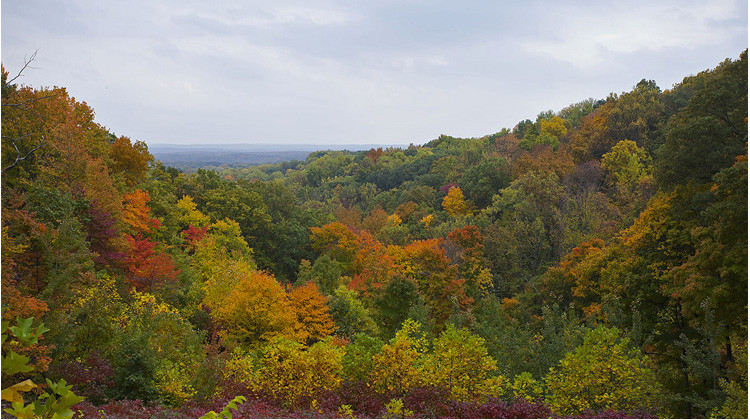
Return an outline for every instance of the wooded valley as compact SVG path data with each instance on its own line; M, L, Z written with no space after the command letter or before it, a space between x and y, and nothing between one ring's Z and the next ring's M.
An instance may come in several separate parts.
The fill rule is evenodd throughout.
M747 51L665 90L644 79L627 92L585 100L480 138L439 137L422 145L355 152L319 151L300 161L184 173L154 160L145 143L114 133L94 121L94 110L62 88L34 88L17 83L14 71L2 70L2 393L4 416L115 418L278 417L333 418L424 417L428 418L671 417L747 418L747 219Z

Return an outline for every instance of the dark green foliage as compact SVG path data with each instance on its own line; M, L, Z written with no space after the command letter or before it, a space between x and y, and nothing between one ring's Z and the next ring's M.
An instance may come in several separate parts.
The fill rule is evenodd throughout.
M590 98L585 100L568 106L562 109L559 113L560 117L570 122L573 127L577 127L580 126L582 119L587 115L593 111L605 101L601 100L597 100Z
M483 208L488 206L491 202L492 196L496 194L503 188L507 187L510 182L510 171L506 159L498 158L483 159L479 164L469 167L458 181L459 186L467 199L473 202L477 208Z
M367 175L361 181L374 184L381 190L386 191L397 188L405 182L411 181L417 178L428 174L434 161L439 157L435 155L427 155L410 161L394 167L387 167Z
M541 380L551 367L555 366L565 355L583 342L583 335L587 329L579 323L571 311L563 311L556 307L541 307L541 320L533 322L526 318L527 314L519 313L524 309L514 308L519 302L500 304L494 297L482 301L475 309L476 322L473 328L475 333L486 340L488 352L498 363L498 371L508 378L512 378L524 372L530 372L534 378Z
M539 130L538 131L538 126L534 124L531 120L527 119L526 120L519 122L513 130L513 134L514 134L520 138L524 138L528 134L534 135L538 134Z
M379 353L384 344L384 342L378 338L367 335L363 333L359 333L354 338L351 344L347 348L342 360L344 375L352 381L366 381L373 369L374 365L372 360L373 356Z
M67 299L73 291L83 286L90 277L94 267L93 258L81 224L76 218L68 216L61 223L58 229L50 234L49 247L45 256L45 263L47 270L46 286L43 291L43 295L62 303L59 299Z
M56 227L65 219L72 216L78 217L81 222L86 222L86 211L88 206L84 200L74 198L70 193L54 188L49 188L35 183L29 190L27 197L27 209L36 214L38 220L46 224Z
M113 357L114 376L113 378L114 386L111 391L111 396L116 399L137 399L148 401L156 399L159 393L155 381L155 375L158 361L148 342L148 331L136 331L122 336Z
M294 284L296 288L308 282L314 282L318 287L321 293L328 295L333 295L335 290L341 285L341 278L344 273L343 265L337 261L332 259L326 253L316 259L312 267L306 259L301 263L298 274L297 279Z
M409 313L411 308L418 303L419 297L416 285L410 280L402 276L397 276L387 285L385 289L379 297L375 299L374 306L376 310L374 317L380 326L384 338L391 338L400 327L403 321L409 318Z
M666 128L666 141L658 153L656 178L662 188L667 188L693 180L700 182L709 182L714 175L722 169L730 166L737 155L747 154L747 73L747 50L736 60L727 60L711 71L705 71L683 82L689 83L692 94L687 105L671 118Z
M369 312L353 291L342 285L337 288L329 299L329 305L331 316L336 326L335 335L345 337L350 339L359 333L365 333L375 335L378 331L378 326L372 318Z

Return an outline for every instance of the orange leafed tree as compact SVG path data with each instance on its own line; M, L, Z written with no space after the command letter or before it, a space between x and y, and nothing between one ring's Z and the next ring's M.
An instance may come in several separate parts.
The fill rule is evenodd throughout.
M573 157L566 149L561 147L556 150L551 147L546 145L536 147L530 151L521 155L514 163L512 170L516 178L517 178L528 172L554 173L561 179L573 171L575 166Z
M141 190L136 190L131 193L123 195L123 220L130 230L132 234L150 234L154 229L158 229L162 224L150 215L150 210L147 204L150 200L149 193Z
M23 271L31 271L30 267L24 267L16 262L16 259L23 260L28 251L30 246L17 238L10 236L9 227L5 225L7 220L13 218L25 218L30 230L43 230L45 225L35 222L24 210L7 209L3 211L2 242L2 268L1 273L2 281L3 319L13 319L17 316L24 318L33 317L38 319L48 311L47 303L33 296L34 290L23 284L29 280L29 276Z
M606 261L607 253L603 239L593 239L582 243L565 256L559 265L548 270L542 278L541 292L552 300L562 305L567 305L574 301L578 309L600 301L601 284L600 273Z
M420 293L426 301L438 328L442 328L452 312L454 303L463 308L470 303L470 299L466 296L464 288L465 280L458 277L458 267L450 261L441 245L441 239L431 239L433 240L416 241L404 247L404 259L401 263L403 273L415 279Z
M3 318L13 318L17 316L27 317L32 316L38 317L47 311L47 305L42 301L34 297L40 292L43 286L43 281L47 274L47 269L43 262L44 239L48 234L48 227L39 221L24 208L25 204L24 198L13 191L3 192L2 231L2 286Z
M138 141L131 143L130 139L124 136L116 139L110 148L109 155L111 162L109 166L113 175L118 174L122 176L127 186L133 186L144 180L149 162L153 160L153 156L148 151L148 147L144 142Z
M477 298L486 296L492 291L492 276L488 269L485 267L486 263L484 255L484 249L483 238L478 228L472 225L468 225L461 229L456 229L449 233L447 245L454 250L454 256L458 263L460 275L466 280L466 288L469 295Z
M395 268L393 259L387 247L377 240L368 231L362 231L358 238L359 243L355 263L354 288L364 292L366 296L370 296L373 291L376 291L388 283L393 276Z
M327 304L327 299L320 293L316 284L312 282L308 282L302 286L292 289L288 295L297 315L297 325L298 337L306 342L311 343L321 340L333 333L335 326L329 311Z

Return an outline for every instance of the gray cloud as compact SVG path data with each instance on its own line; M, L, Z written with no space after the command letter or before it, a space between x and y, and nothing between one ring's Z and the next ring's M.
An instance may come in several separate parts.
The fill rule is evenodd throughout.
M423 143L442 133L463 136L490 134L547 109L557 110L579 100L628 90L642 78L654 79L665 89L685 76L709 68L747 48L747 4L739 1L595 2L464 2L444 1L320 2L170 1L99 2L79 0L57 1L2 2L2 61L8 70L18 69L27 55L40 48L35 70L28 71L21 82L34 86L60 85L95 108L98 121L115 132L150 142L220 143L225 142L342 142Z

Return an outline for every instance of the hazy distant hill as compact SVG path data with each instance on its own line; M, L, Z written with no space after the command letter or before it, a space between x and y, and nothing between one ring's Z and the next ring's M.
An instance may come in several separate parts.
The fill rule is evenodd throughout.
M209 167L226 166L234 167L265 164L296 160L305 160L310 153L321 150L342 150L357 151L389 146L373 144L351 144L329 145L301 144L240 144L190 145L160 144L149 144L149 151L154 155L156 159L167 165L186 171Z

